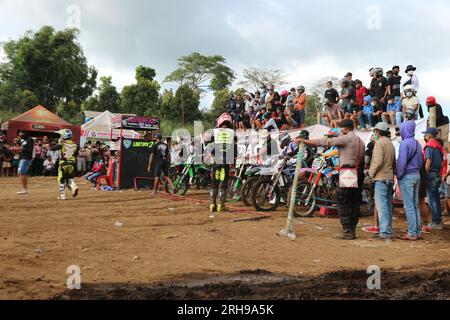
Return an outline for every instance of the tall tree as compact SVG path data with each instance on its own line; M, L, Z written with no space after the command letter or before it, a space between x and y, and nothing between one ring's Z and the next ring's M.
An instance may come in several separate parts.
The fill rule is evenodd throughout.
M36 96L39 102L54 111L61 102L65 105L72 101L79 105L90 96L96 87L97 72L94 67L88 66L87 60L77 39L79 31L75 29L68 29L56 32L54 28L45 25L37 33L27 32L23 37L16 41L12 40L5 43L3 47L6 57L6 62L0 65L0 81L16 87L19 91L28 90Z
M113 113L120 112L120 96L116 88L112 83L112 77L100 77L100 83L99 90L98 94L87 99L87 100L83 105L83 110L96 111L100 112L109 111Z
M159 116L160 111L158 106L160 85L158 83L154 78L157 75L154 69L141 66L136 69L136 84L125 86L122 91L120 109L122 113L133 113L139 115Z
M238 83L243 86L248 90L259 90L260 87L273 85L277 86L281 86L287 84L285 80L285 75L279 70L275 70L260 68L252 68L248 69L244 69L243 73L244 81Z
M175 106L181 106L183 101L184 107L184 121L188 122L192 122L197 120L201 120L202 115L200 110L199 110L201 94L200 95L200 90L196 89L193 90L190 86L185 84L179 87L175 94ZM183 119L181 119L179 109L174 113L177 115L176 119L183 121Z
M180 85L187 84L191 90L202 89L204 86L214 91L219 91L229 86L235 78L235 75L232 69L227 66L225 58L219 55L209 56L202 55L199 53L195 52L187 56L182 57L179 59L178 68L165 78L165 82L178 82Z

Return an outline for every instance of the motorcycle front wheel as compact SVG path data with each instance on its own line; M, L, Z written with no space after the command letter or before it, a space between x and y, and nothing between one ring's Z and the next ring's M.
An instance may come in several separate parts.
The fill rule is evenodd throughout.
M273 186L273 182L270 180L260 180L254 185L252 193L252 203L256 210L262 212L267 212L276 211L280 204L281 199L280 190L278 185ZM272 194L269 194L272 187L274 188Z

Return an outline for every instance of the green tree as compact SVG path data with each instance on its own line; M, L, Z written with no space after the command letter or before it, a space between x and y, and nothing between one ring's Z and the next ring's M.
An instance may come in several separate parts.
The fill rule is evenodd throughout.
M164 90L164 91L160 98L159 106L160 110L159 115L163 120L171 120L169 121L179 120L179 111L173 90Z
M219 91L229 86L235 78L235 75L232 69L227 66L225 58L219 55L207 56L195 52L187 56L182 57L179 59L178 68L165 78L165 82L176 82L182 85L187 84L191 90L201 89L205 86L214 91Z
M112 77L101 77L100 80L99 92L98 94L87 99L85 103L84 102L82 106L83 110L96 111L100 112L109 111L113 113L117 113L120 112L120 96L115 86L112 85Z
M81 106L75 102L71 101L67 103L59 102L56 108L56 111L58 115L59 116L63 119L73 124L82 124L84 119L82 112Z
M27 90L33 93L41 104L53 111L62 103L67 106L72 101L79 105L92 94L96 86L97 72L93 66L88 66L87 60L77 39L79 31L75 29L68 29L56 32L53 27L45 26L35 33L27 32L23 37L16 41L8 41L3 46L6 57L6 62L0 65L0 81L14 87L19 91Z
M175 94L175 104L178 108L175 110L174 115L176 115L177 120L181 120L183 123L183 116L180 112L181 106L184 105L184 121L189 122L197 121L202 119L202 114L199 108L201 95L199 90L194 89L190 88L190 86L185 84L185 85L179 87Z
M120 111L124 113L131 113L139 115L160 116L159 101L159 94L160 86L156 80L153 79L156 73L153 69L140 66L136 70L136 79L137 83L132 85L126 86L123 88L121 96Z

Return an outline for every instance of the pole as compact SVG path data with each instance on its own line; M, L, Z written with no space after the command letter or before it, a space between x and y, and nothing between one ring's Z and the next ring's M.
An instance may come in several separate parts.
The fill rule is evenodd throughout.
M303 152L304 148L304 143L302 142L299 146L298 152L297 159L296 169L290 197L290 204L289 211L286 228L279 232L279 236L286 237L292 241L296 240L296 235L294 231L293 225L294 219L294 210L296 202L297 192L297 187L301 170L303 166L304 154Z

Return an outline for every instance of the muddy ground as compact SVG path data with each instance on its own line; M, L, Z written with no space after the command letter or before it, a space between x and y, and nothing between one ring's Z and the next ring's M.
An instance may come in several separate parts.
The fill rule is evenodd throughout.
M349 243L331 238L341 230L338 220L326 218L298 219L295 224L297 240L292 242L275 234L285 226L287 211L284 207L267 219L256 221L232 222L237 219L256 216L245 212L226 213L212 220L204 202L208 198L204 191L188 194L188 201L178 201L162 196L151 200L147 192L107 192L91 190L88 185L80 181L81 192L79 198L58 203L56 183L53 178L33 178L30 182L30 196L17 197L18 180L0 178L0 299L282 299L405 299L450 299L450 229L435 232L419 242L394 241L390 244L367 241L369 235L359 231L358 240ZM372 265L378 265L382 269L381 290L367 290L367 268ZM67 268L73 264L81 268L81 290L67 290ZM397 236L406 225L403 215L397 215L394 225ZM370 224L372 218L363 218L359 226Z

